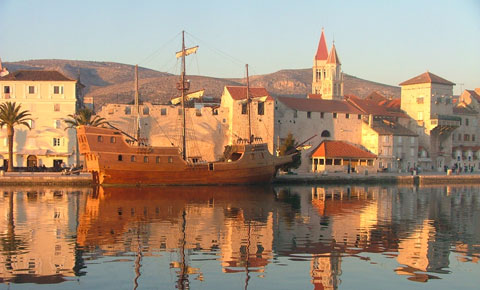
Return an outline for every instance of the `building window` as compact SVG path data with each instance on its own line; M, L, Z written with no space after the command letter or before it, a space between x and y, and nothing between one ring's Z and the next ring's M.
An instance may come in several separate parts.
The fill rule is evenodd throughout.
M118 161L123 161L123 155L118 155Z
M334 112L333 114L333 118L336 119L337 117L337 113Z
M293 114L293 118L297 118L298 116L298 111L296 110L294 110Z
M322 118L323 120L324 116L324 112L321 112L320 114L320 118Z
M326 159L326 165L332 165L333 164L333 160L331 159Z
M307 118L310 119L311 117L311 112L307 112Z
M167 109L165 108L161 108L161 115L163 116L167 115ZM181 115L181 110L180 113Z
M10 94L11 93L10 86L4 86L4 88L3 92L6 94Z
M247 115L247 105L248 104L244 103L240 106L242 106L241 109L241 113L245 115L246 113Z
M28 93L30 94L34 94L35 92L35 87L33 86L29 86L28 89Z
M53 88L54 94L63 94L63 86L54 86Z
M161 160L159 156L156 157L156 162L157 164L160 163L160 159Z
M61 146L61 138L53 138L53 145L54 147L58 147Z
M330 137L331 135L329 131L328 130L324 130L323 132L322 130L321 137Z
M319 159L319 165L325 165L325 159Z
M363 117L362 116L361 114L358 114L358 118L359 120Z
M147 106L143 107L143 115L149 115L149 107L145 107Z
M110 139L110 143L116 143L116 138L112 136Z
M131 159L130 157L131 161L131 162L135 162L136 160L136 156L135 155L131 155Z
M60 110L60 104L54 104L54 110L55 112L59 112Z
M213 109L212 111L212 115L218 115L218 109Z
M347 112L345 115L346 120L347 119L349 119L349 114Z
M173 163L173 157L168 157L168 163Z
M266 103L262 102L258 102L258 115L264 115L264 104Z
M464 141L470 141L470 135L469 134L465 134L464 137Z
M98 137L97 135L97 142L103 142L103 136L99 135Z
M469 126L469 120L467 117L465 120L465 125L468 126Z
M125 115L130 115L131 113L131 108L132 107L128 106L126 107L125 108Z

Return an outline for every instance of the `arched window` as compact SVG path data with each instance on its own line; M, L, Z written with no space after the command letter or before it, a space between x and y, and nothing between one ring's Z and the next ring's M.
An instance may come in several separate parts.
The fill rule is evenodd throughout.
M331 135L329 131L328 130L324 130L321 134L321 137L330 137Z

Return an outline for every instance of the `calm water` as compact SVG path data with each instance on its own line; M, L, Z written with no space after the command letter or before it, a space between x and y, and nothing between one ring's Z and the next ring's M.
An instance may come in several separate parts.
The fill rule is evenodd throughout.
M2 188L0 201L0 288L22 289L305 289L477 289L480 284L480 186L412 188L408 187L355 186L335 187L291 186L287 187L232 187L116 188L99 190L66 188Z

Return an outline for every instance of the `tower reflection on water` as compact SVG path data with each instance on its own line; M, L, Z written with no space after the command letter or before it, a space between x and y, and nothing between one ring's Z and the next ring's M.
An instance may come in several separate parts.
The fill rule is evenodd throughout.
M396 266L389 271L415 281L425 282L446 274L453 275L450 263L453 254L458 262L478 263L480 255L480 198L479 187L434 187L426 188L363 186L325 187L321 186L251 187L227 187L100 188L96 189L50 188L38 189L4 188L0 203L0 278L3 283L52 283L88 279L94 261L110 257L118 257L117 262L131 263L132 288L142 287L142 279L152 279L143 274L151 265L148 260L165 261L160 257L168 257L167 267L172 274L171 288L189 289L192 283L218 283L221 278L230 275L241 275L243 289L260 280L269 280L278 267L295 267L296 263L308 263L309 273L303 273L310 281L303 281L313 289L338 289L346 273L342 273L342 264L348 258L368 259L370 252L385 255L396 260Z

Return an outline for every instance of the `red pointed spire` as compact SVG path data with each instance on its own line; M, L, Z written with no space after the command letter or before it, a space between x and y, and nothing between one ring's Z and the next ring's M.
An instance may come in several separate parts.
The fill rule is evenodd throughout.
M337 55L335 45L334 43L330 52L328 55L327 63L334 64L341 64Z
M328 56L328 52L323 28L322 27L322 32L321 36L317 50L315 57L316 60L327 60Z

